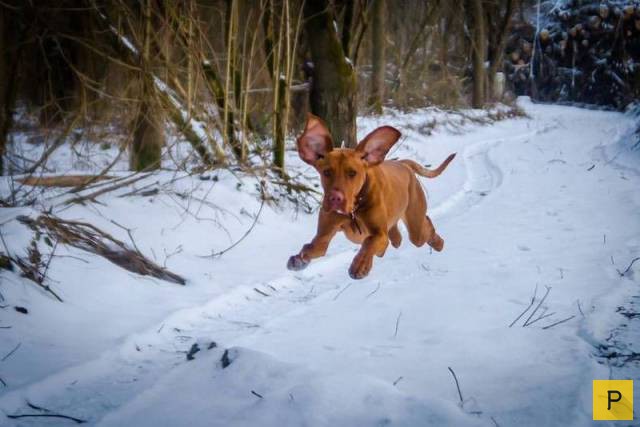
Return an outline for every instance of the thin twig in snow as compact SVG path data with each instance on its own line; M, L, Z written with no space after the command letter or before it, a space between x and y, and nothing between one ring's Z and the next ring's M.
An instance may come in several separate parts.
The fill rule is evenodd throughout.
M133 178L125 180L117 184L101 189L89 194L75 197L70 199L64 200L59 206L72 204L77 203L84 203L85 201L89 201L96 202L96 198L106 193L117 190L123 187L127 186L145 178L146 178L152 174L142 174L135 176L139 173L132 174Z
M347 285L334 296L333 301L336 301L341 294L353 284L353 282L352 282Z
M626 274L631 268L636 261L640 260L640 257L636 257L631 261L629 265L624 271L625 272L620 272L620 270L616 269L618 273L620 276L621 277L625 276Z
M232 245L221 251L210 254L211 255L199 256L202 258L215 258L220 256L232 249L240 243L249 235L256 225L263 209L265 202L265 200L263 196L260 207L256 215L252 224L243 235L235 242Z
M529 322L544 302L546 299L552 287L546 286L546 291L544 295L530 315L525 322L524 321L523 327L529 326Z
M381 284L382 283L378 282L377 287L364 298L367 299L374 294L380 289Z
M393 383L393 386L396 386L403 378L403 376L398 377Z
M395 339L396 337L398 332L400 319L402 315L402 311L400 311L396 320L394 336Z
M254 291L262 295L262 296L269 297L270 295L262 291L257 288L254 287Z
M75 422L79 424L85 423L88 421L77 418L61 414L53 413L47 413L43 414L17 414L15 415L7 414L7 417L11 419L28 418L32 417L51 418L58 418L67 419Z
M577 306L579 311L583 318L584 317L585 317L584 313L581 307L580 300L578 300L580 299L576 300Z
M114 220L109 221L118 227L126 231L131 242L133 246L138 254L142 254L133 238L132 234L130 229L118 223Z
M572 315L572 316L551 324L544 327L541 329L548 329L557 325L568 321L575 317L575 315Z
M7 387L7 385L5 381L0 377L0 384L1 382L3 386L6 387Z
M21 345L21 343L18 343L10 352L3 357L0 361L4 362L6 360L14 353L16 352Z
M26 400L26 404L31 408L37 410L49 413L50 413L54 412L48 409L34 404L28 400Z
M534 293L532 297L529 305L509 326L510 329L533 305L534 304L537 293L537 290L538 286L536 283L536 286L534 290Z
M455 373L451 367L448 367L448 369L452 375L454 379L458 393L460 401L460 406L462 406L464 402L464 400L461 391L458 379Z
M253 390L251 390L251 393L259 398L261 398L262 400L263 396L262 395Z
M526 325L529 326L539 321L549 317L557 313L555 312L550 313L546 314L543 314L547 311L545 309L545 312L541 313L538 317Z
M50 264L54 256L59 243L59 239L56 239L52 250L41 276L43 281L46 279L46 275L48 270L50 266ZM52 291L48 285L47 284L44 288L44 289L50 292L55 296L62 302L62 300Z

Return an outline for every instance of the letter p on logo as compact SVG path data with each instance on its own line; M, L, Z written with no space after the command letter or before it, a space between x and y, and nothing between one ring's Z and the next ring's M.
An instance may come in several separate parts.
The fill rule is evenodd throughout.
M593 380L593 420L633 420L633 380Z

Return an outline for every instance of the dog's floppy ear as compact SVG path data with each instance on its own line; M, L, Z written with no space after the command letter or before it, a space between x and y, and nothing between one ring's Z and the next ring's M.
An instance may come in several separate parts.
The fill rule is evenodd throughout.
M371 166L381 163L390 149L397 141L400 138L401 134L398 130L390 126L382 126L369 133L358 145L355 150L363 154L363 160Z
M318 159L323 158L326 154L332 150L333 146L332 139L329 130L320 118L308 112L307 120L304 131L297 139L297 146L300 158L308 164L315 165Z

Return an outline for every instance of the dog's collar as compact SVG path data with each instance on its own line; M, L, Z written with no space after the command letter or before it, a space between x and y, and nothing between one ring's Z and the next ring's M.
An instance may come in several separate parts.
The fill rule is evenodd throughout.
M356 201L354 207L348 215L350 217L352 230L359 233L359 234L363 234L362 230L356 216L356 212L364 205L364 201L366 197L368 191L368 187L369 181L368 175L365 175L365 181L361 189L356 197Z

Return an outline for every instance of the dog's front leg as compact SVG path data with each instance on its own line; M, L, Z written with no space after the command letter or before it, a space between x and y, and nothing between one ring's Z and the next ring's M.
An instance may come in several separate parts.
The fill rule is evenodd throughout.
M324 256L328 248L330 242L337 232L340 226L343 221L339 217L334 214L321 212L319 217L318 228L316 235L310 243L304 245L299 253L290 257L287 264L287 269L297 271L306 268L309 263L312 259Z
M371 269L374 255L382 256L388 247L389 241L388 234L384 228L377 228L372 230L372 232L364 241L359 252L354 259L349 269L349 274L352 279L361 279L368 275Z

